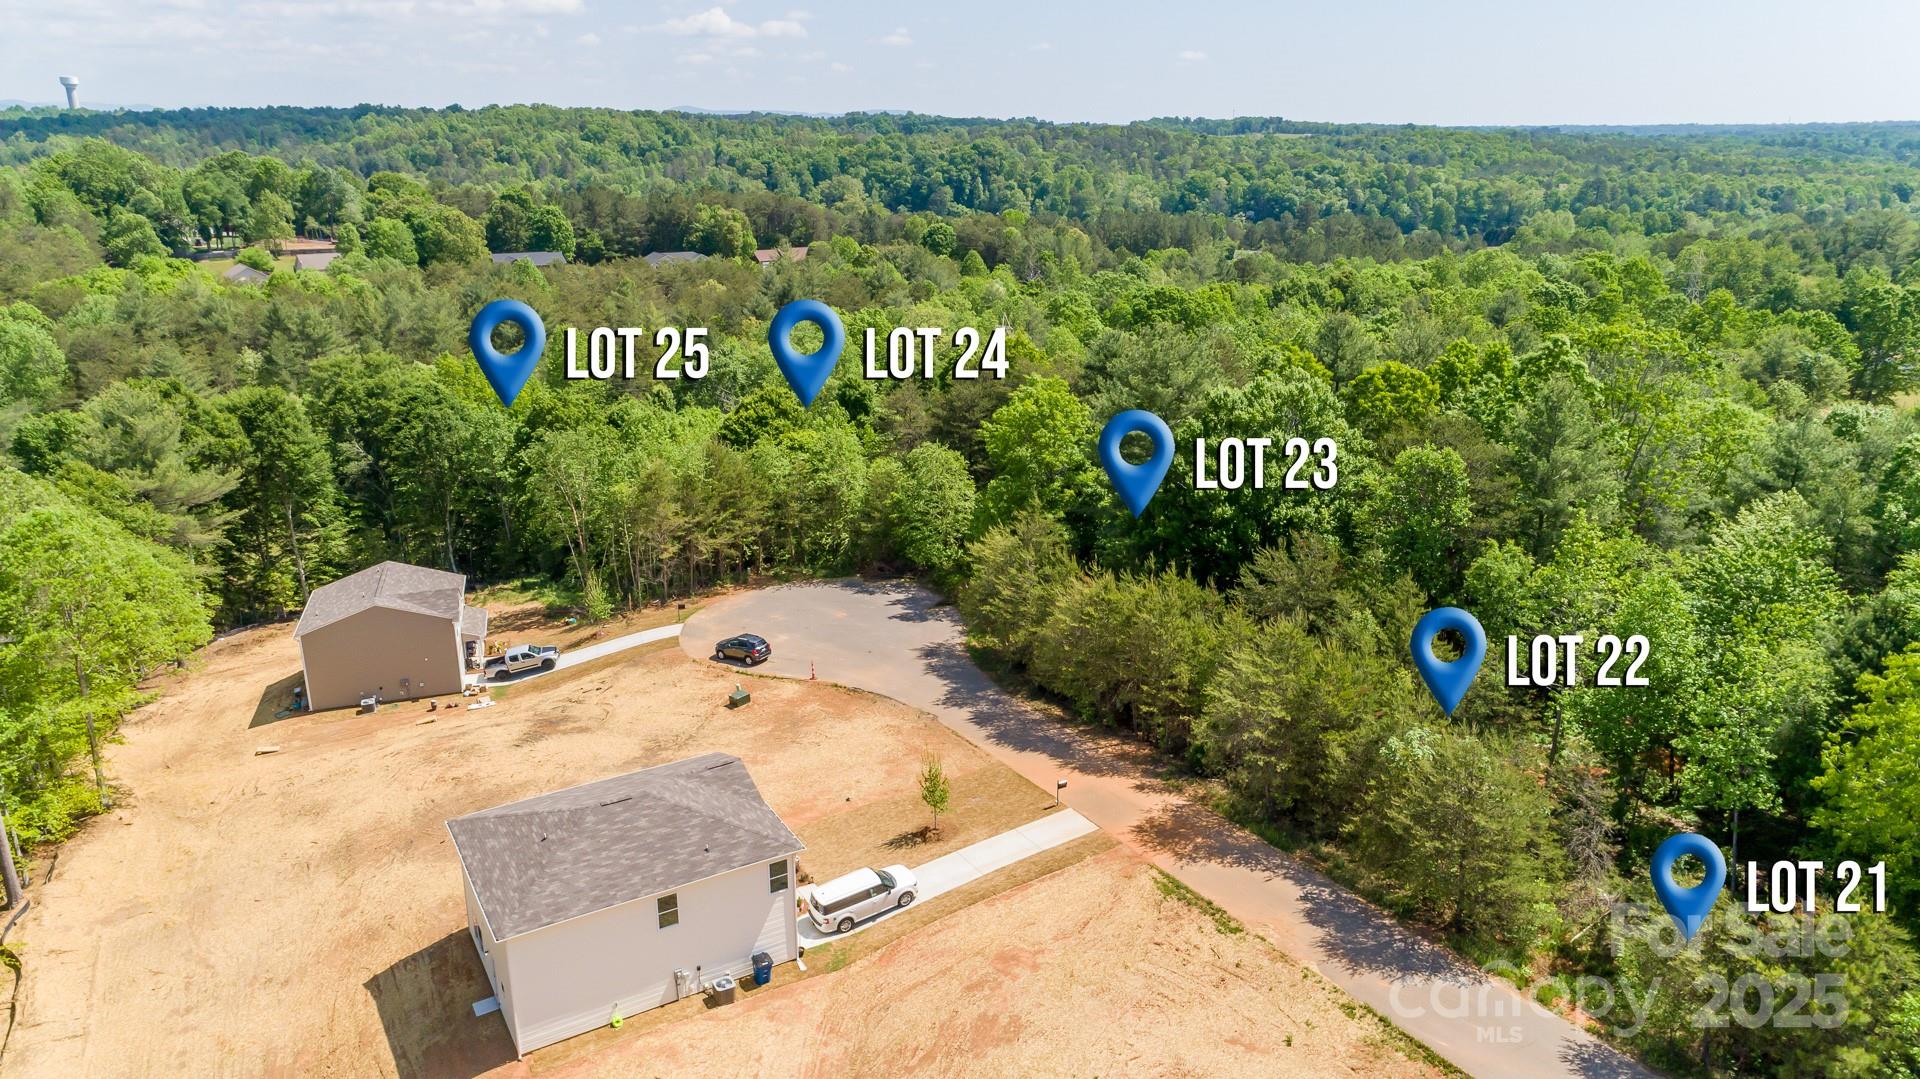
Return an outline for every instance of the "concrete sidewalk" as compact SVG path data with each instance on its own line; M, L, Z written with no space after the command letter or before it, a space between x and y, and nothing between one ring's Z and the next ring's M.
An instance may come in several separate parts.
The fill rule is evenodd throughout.
M912 869L919 882L915 903L926 901L1014 863L1095 831L1095 824L1072 809L1063 808L1027 824L973 844ZM907 908L895 907L862 921L846 934L834 933L822 934L807 916L799 916L799 938L803 946L813 947L859 932ZM802 897L811 892L802 888Z
M554 671L564 670L568 668L645 644L678 637L682 632L683 624L677 623L621 636L571 651L564 651L556 659ZM510 685L552 672L535 669L503 680L485 679L480 672L471 672L465 676L467 684L490 685Z

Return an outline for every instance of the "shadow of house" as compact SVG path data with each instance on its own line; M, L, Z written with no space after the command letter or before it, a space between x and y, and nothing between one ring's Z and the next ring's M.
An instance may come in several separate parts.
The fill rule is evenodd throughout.
M471 1004L493 994L467 930L463 927L389 966L363 984L376 1006L400 1079L470 1079L518 1059L499 1013L476 1017Z
M258 728L288 718L297 713L293 711L293 693L304 681L303 672L297 671L267 686L261 695L248 725L249 729Z

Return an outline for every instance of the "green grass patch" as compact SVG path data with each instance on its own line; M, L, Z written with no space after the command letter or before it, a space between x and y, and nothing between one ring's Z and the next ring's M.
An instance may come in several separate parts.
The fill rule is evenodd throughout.
M1225 935L1242 934L1246 929L1240 922L1216 904L1164 871L1154 868L1155 885L1163 896L1182 903L1200 912L1212 921L1217 931Z
M492 604L515 605L526 603L540 603L550 612L572 612L582 608L582 598L578 589L559 581L539 576L530 576L477 589L471 604L481 606Z
M1404 1055L1421 1061L1438 1071L1456 1079L1467 1079L1467 1073L1450 1063L1429 1047L1390 1022L1384 1015L1368 1005L1357 1004L1358 1009L1371 1017L1378 1023L1382 1040L1397 1049Z

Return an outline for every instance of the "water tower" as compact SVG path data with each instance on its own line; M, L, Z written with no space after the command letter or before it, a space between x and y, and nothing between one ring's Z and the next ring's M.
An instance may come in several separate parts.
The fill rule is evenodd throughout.
M60 84L64 87L67 100L67 105L69 109L77 108L76 94L79 81L75 76L63 75L58 77Z

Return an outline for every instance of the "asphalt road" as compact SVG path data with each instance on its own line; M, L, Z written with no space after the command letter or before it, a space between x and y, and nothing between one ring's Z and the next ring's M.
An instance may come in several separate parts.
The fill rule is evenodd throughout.
M783 586L738 594L710 603L685 622L681 646L695 658L709 659L714 642L741 632L759 633L770 641L774 656L758 669L770 674L827 680L889 696L932 714L1047 790L1065 778L1064 802L1473 1076L1534 1076L1635 1077L1655 1074L1440 948L1401 928L1392 918L1313 870L1176 793L1152 753L1127 740L1056 723L1000 690L967 656L958 614L912 583L848 581Z

